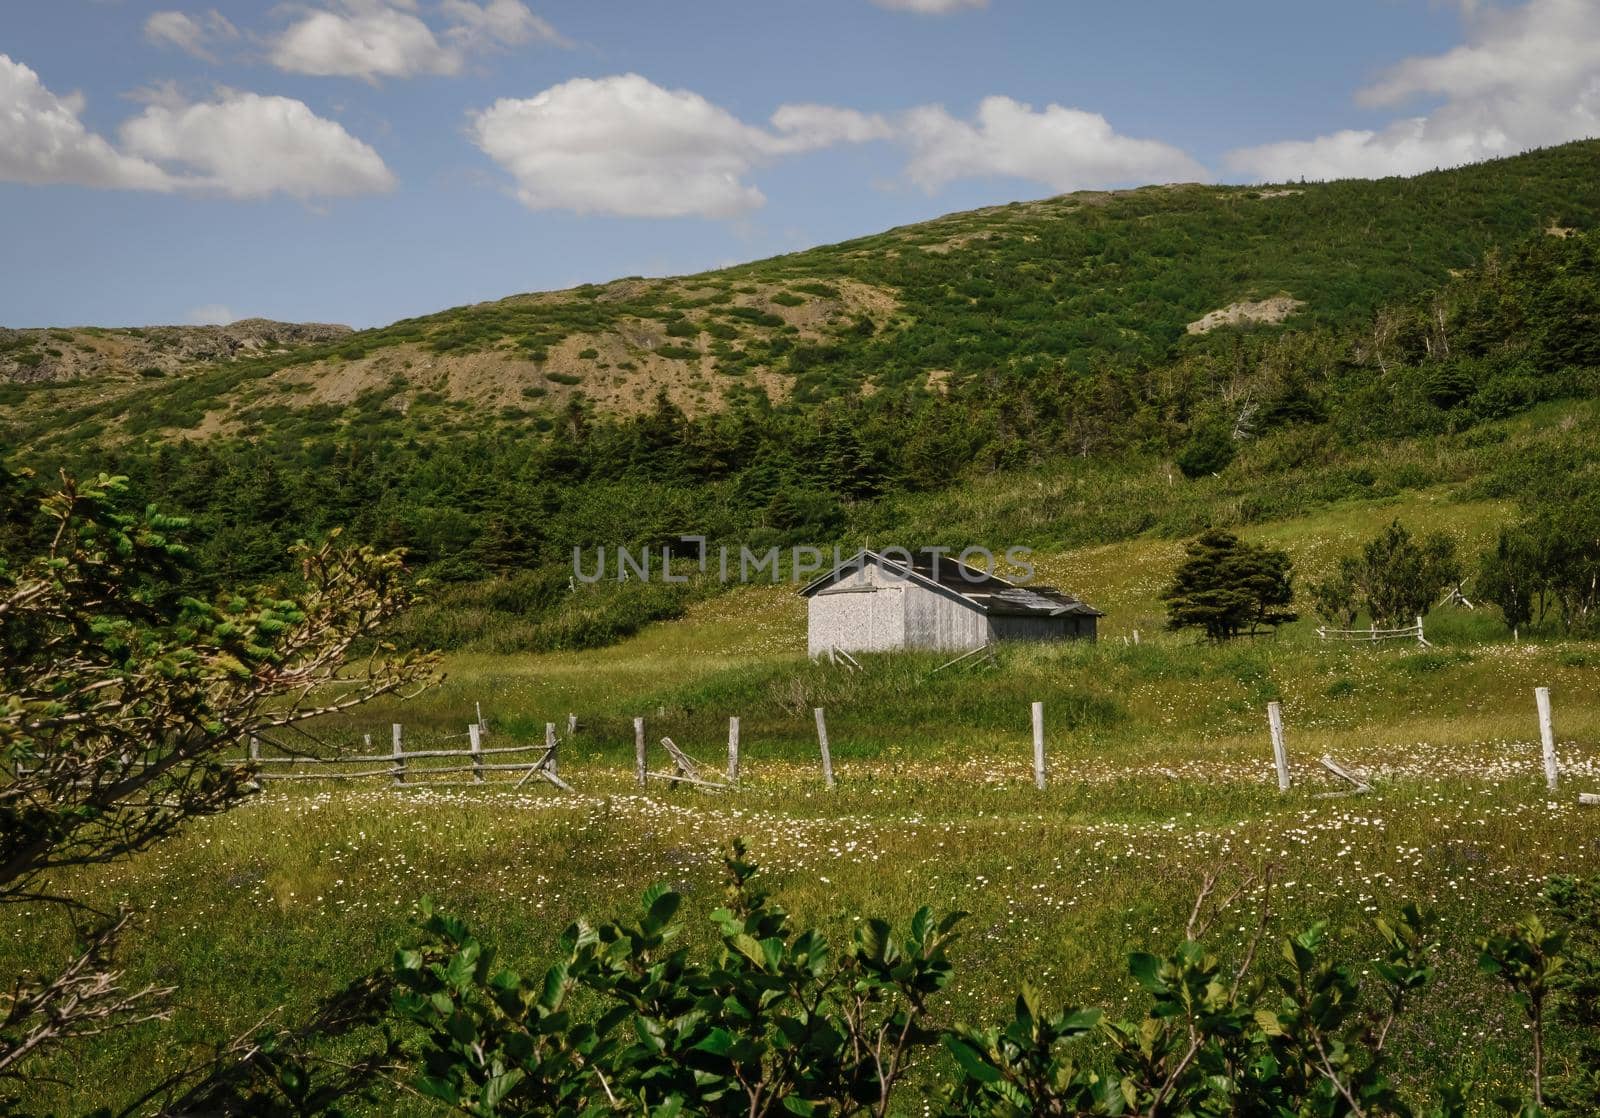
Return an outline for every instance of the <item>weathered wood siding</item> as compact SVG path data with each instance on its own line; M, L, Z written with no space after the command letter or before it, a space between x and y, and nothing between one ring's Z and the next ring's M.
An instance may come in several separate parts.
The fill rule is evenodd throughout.
M983 646L989 639L988 619L982 611L952 593L942 593L925 586L908 583L905 598L907 648L917 649L965 651Z

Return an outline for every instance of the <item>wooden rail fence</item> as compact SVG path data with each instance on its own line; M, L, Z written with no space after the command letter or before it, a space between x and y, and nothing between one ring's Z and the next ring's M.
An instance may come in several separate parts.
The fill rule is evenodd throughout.
M536 777L567 793L574 789L558 775L557 723L546 723L544 743L486 747L483 743L488 731L479 706L477 720L463 734L439 736L438 742L465 740L465 747L431 745L407 750L402 724L392 724L390 752L321 756L297 752L259 737L250 740L248 758L260 781L338 781L390 777L397 788L504 785L511 782L494 778L517 773L516 789ZM644 717L633 718L636 784L642 789L653 779L672 786L687 785L714 793L738 789L743 772L740 718L729 718L726 771L713 775L710 767L692 758L668 736L659 739L669 764L664 772L650 770ZM1560 775L1549 688L1540 687L1535 692L1541 761L1546 785L1551 794L1558 790ZM1294 782L1281 703L1268 703L1267 718L1278 790L1289 793ZM1030 703L1033 781L1043 791L1049 782L1043 701ZM1343 791L1325 792L1319 796L1359 795L1374 791L1369 779L1326 754L1319 758L1320 767L1344 785ZM813 709L823 785L830 790L837 788L825 710ZM1583 792L1578 795L1580 805L1600 807L1600 793ZM567 714L568 738L577 733L579 722L576 714ZM371 750L372 734L361 735L366 748ZM1420 633L1420 620L1416 628L1387 632ZM264 742L281 755L263 753ZM1159 770L1174 780L1177 775Z
M440 736L441 741L466 739L466 747L429 747L406 750L402 723L391 726L391 750L387 753L317 755L291 750L280 743L256 737L249 741L247 761L258 769L257 779L263 782L298 781L344 781L389 776L396 787L438 787L484 785L496 774L523 774L516 784L518 788L534 775L565 791L573 791L556 773L557 740L551 732L543 744L483 747L485 730L481 723L472 723L463 734ZM363 734L363 741L370 747L371 734ZM279 751L276 755L265 752L263 746ZM416 765L426 761L444 762L439 764Z
M1422 647L1432 647L1431 643L1424 637L1423 618L1418 616L1413 624L1398 628L1378 629L1375 624L1367 629L1333 629L1325 627L1319 627L1316 632L1320 639L1331 641L1364 642L1377 642L1401 639L1415 639Z

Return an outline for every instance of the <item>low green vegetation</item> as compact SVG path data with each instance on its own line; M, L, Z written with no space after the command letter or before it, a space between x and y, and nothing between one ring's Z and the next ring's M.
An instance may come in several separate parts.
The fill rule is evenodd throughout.
M1264 913L1240 961L1222 961L1201 942L1228 903L1214 895L1215 876L1201 886L1180 947L1164 957L1137 951L1127 967L1151 1003L1144 1019L1114 1021L1096 1007L1050 1011L1026 979L1004 1025L934 1027L931 1007L954 973L949 953L963 914L918 909L903 931L870 917L839 950L815 930L800 930L754 881L756 870L737 839L727 859L726 904L711 914L721 942L708 961L674 943L680 896L662 887L645 893L643 914L634 921L573 924L562 936L563 958L538 977L505 968L462 923L424 909L425 945L397 953L398 1016L427 1030L419 1092L466 1114L638 1113L887 1115L908 1091L908 1073L941 1039L956 1072L937 1097L924 1086L922 1109L948 1116L1256 1113L1408 1115L1465 1118L1474 1102L1470 1085L1444 1083L1422 1109L1412 1106L1398 1081L1390 1034L1435 982L1445 937L1435 917L1413 906L1375 922L1383 954L1366 969L1332 960L1327 927L1318 923L1282 942L1282 961L1261 980L1250 974L1265 931L1270 874L1234 885L1234 896L1255 887ZM1527 1017L1534 1047L1523 1092L1500 1103L1515 1115L1582 1115L1600 1102L1593 1073L1574 1064L1600 1048L1595 977L1600 976L1600 877L1586 883L1565 877L1554 880L1544 898L1554 926L1532 914L1479 940L1480 969L1498 978ZM1552 1041L1558 1023L1572 1030L1563 1052ZM596 1004L586 1013L572 1012L584 994Z

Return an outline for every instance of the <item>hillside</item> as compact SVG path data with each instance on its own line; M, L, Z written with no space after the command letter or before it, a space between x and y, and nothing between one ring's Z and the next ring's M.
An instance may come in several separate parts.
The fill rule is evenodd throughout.
M133 498L192 518L196 564L185 580L196 593L284 574L288 546L338 528L357 541L401 549L434 590L397 636L415 645L523 652L610 643L718 588L637 583L572 586L573 548L662 547L688 533L734 549L863 543L1077 549L1150 536L1173 541L1209 525L1252 526L1344 503L1420 491L1514 499L1523 510L1592 507L1600 487L1589 403L1600 394L1600 243L1593 145L1576 146L1416 180L1253 191L1156 189L1003 208L689 280L631 282L476 307L351 336L338 343L166 378L116 397L107 382L0 386L11 466L128 475ZM665 383L644 401L579 399L594 382L548 371L533 385L513 378L505 339L537 329L548 354L582 345L579 355L648 328L661 335L653 359L692 371L705 363L663 355L692 344L766 347L769 364L719 380L742 388L685 408ZM487 384L516 392L520 406L469 395ZM733 322L734 340L676 337ZM1150 256L1152 229L1172 228L1164 256ZM1320 223L1291 215L1309 199L1324 210ZM419 360L437 365L439 381L416 381ZM1560 422L1518 426L1555 408ZM756 391L764 375L788 395ZM367 372L394 362L376 387Z
M1450 928L1434 987L1407 1012L1403 1087L1419 1097L1463 1077L1480 1098L1504 1096L1528 1064L1524 1018L1479 966L1478 940L1534 905L1551 874L1600 871L1592 811L1575 794L1598 787L1600 569L1600 236L1592 181L1563 178L1597 153L1581 146L1425 180L1244 192L1158 189L1005 208L695 279L615 284L464 309L315 347L154 378L3 385L12 452L0 472L0 556L48 548L55 529L36 501L58 467L128 476L128 507L179 513L152 523L190 553L140 591L167 602L264 581L287 597L301 584L286 549L325 534L405 552L422 600L380 634L396 649L449 649L438 689L318 721L268 750L364 755L401 735L420 758L330 786L306 769L242 807L121 864L62 874L76 894L144 916L150 947L128 965L130 983L179 984L186 998L172 1030L118 1029L26 1085L36 1109L124 1108L180 1054L273 1017L306 1019L319 999L415 940L416 897L427 894L487 933L524 974L557 958L558 928L614 913L664 877L701 909L723 894L718 850L743 835L787 908L848 943L860 912L904 917L924 902L971 913L942 1013L992 1022L1024 973L1055 1003L1142 1014L1147 993L1120 978L1131 955L1178 941L1201 882L1260 871L1273 882L1218 904L1214 946L1269 992L1278 940L1325 921L1354 965L1368 966L1372 918L1414 901ZM686 582L574 578L574 550L667 548L689 532L736 551L862 545L1033 547L1038 575L1104 609L1099 641L1007 645L958 669L934 652L863 657L859 670L805 658L805 607L791 585L725 586L709 571ZM1428 641L1325 643L1316 585L1394 522L1453 542L1475 606L1427 610ZM1190 536L1212 525L1288 553L1300 618L1262 639L1212 643L1165 629L1163 592ZM635 781L635 719L689 752L715 775L731 717L742 726L740 783L722 793ZM486 721L492 751L535 745L559 726L561 793L491 763L470 787L459 751ZM34 919L0 945L0 965L40 973L78 950L70 924ZM1533 688L1554 692L1562 783L1557 800L1542 778ZM377 1029L305 1038L309 1067L349 1068ZM1267 703L1283 704L1294 780L1279 792L1265 731ZM1484 559L1509 557L1530 609L1516 634ZM1033 783L1028 714L1041 701L1049 779ZM956 1071L937 1057L919 1064L912 1092L930 1098ZM824 709L838 786L823 791L815 733ZM619 383L549 368L567 356L633 375ZM379 1083L370 1105L408 1116L427 1105ZM1356 800L1316 760L1326 755L1371 782ZM1323 223L1275 221L1309 197L1325 203ZM736 375L715 346L766 356ZM1385 196L1413 225L1360 212Z
M173 383L100 385L96 391L13 391L3 400L25 439L59 429L63 410L104 434L191 431L207 435L252 434L302 421L324 430L361 422L362 415L406 415L410 429L548 426L575 404L602 415L633 415L650 408L660 390L690 416L755 399L803 404L884 391L945 391L996 372L1087 371L1108 360L1140 364L1218 345L1258 320L1297 327L1342 327L1368 319L1377 307L1437 286L1493 249L1545 231L1591 228L1600 214L1599 142L1586 142L1417 178L1244 188L1190 185L1076 194L958 214L844 243L691 277L625 280L462 307L294 350L196 370ZM111 402L126 421L105 415Z

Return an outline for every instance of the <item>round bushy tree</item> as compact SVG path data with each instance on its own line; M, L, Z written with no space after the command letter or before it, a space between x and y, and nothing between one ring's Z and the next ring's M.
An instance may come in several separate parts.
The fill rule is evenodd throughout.
M1228 431L1217 425L1207 425L1195 429L1176 457L1176 463L1183 474L1191 479L1217 473L1226 468L1232 461L1236 452L1234 441Z

